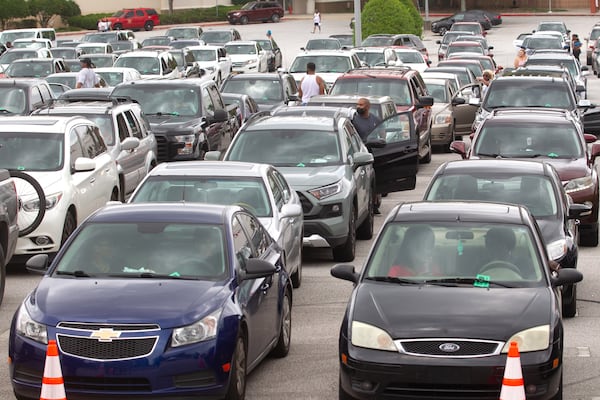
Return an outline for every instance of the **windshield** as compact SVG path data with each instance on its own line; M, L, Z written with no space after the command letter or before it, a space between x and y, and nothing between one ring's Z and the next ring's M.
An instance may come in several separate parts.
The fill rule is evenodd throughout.
M13 43L13 47L16 48L28 48L35 49L42 48L46 48L46 44L39 42L15 42L17 43Z
M252 10L256 3L254 2L250 2L245 4L244 4L241 9L244 10Z
M132 50L133 50L133 43L129 41L125 40L120 40L122 41L115 41L110 43L112 47L113 51Z
M94 223L86 225L74 239L57 264L52 275L80 276L109 276L148 279L154 276L158 278L222 280L228 275L223 231L221 226L213 225L141 222L141 223Z
M358 95L388 96L392 97L397 106L404 105L411 105L412 103L408 81L401 79L383 79L379 78L375 79L368 78L362 79L348 78L346 79L338 79L335 83L330 94L335 95Z
M34 31L20 31L18 32L4 32L0 33L0 41L3 43L10 42L8 41L13 42L17 39L24 39L35 38L36 36L36 32Z
M308 50L334 50L341 49L341 43L336 39L315 39L308 41L305 48Z
M528 49L562 49L563 47L560 39L552 37L542 38L544 37L536 37L530 36L525 38L523 42L522 46Z
M353 46L354 44L354 40L353 35L332 35L332 37L336 38L341 44L343 46Z
M418 52L406 51L396 50L395 52L397 56L404 64L421 63L425 63L425 62L422 55Z
M195 89L176 87L168 87L171 85L153 85L149 87L138 88L133 85L115 87L111 95L116 97L123 96L130 97L140 104L144 113L149 116L163 115L186 116L196 116L200 110L199 87ZM163 99L172 99L172 101L166 101Z
M253 45L238 45L233 44L225 46L227 53L233 55L253 55L257 54L257 50L255 46Z
M465 34L464 30L463 32L446 32L443 36L441 42L441 44L445 44L447 45L454 41L460 36Z
M64 136L60 134L46 133L0 132L0 168L29 171L53 171L60 170L64 161L63 146L63 140Z
M376 47L380 47L391 46L393 43L393 39L392 37L380 36L370 36L372 37L368 37L362 42L362 46Z
M280 81L277 79L230 79L232 80L227 80L221 89L222 92L244 94L251 96L257 103L275 103L283 100L282 86Z
M364 62L368 65L370 66L385 65L385 60L383 52L365 52L359 51L361 52L357 52L357 55L360 60Z
M534 65L542 65L559 66L568 69L569 73L574 77L579 74L579 69L577 64L574 59L543 59L531 58L526 61L525 66Z
M430 96L434 97L434 102L449 103L448 99L448 95L446 91L446 86L442 84L434 83L430 83L426 81L426 86L428 90Z
M342 164L342 160L339 139L336 132L298 129L291 127L287 129L264 131L245 131L235 142L228 156L228 161L241 161L271 164L275 166L308 167L313 167Z
M99 56L94 56L90 58L95 68L96 67L101 68L109 67L113 67L114 61L113 63L113 58L110 56L105 57Z
M160 67L159 60L154 57L125 57L121 56L115 61L114 66L117 67L124 67L133 68L139 71L143 75L160 75Z
M512 122L511 123L483 124L478 134L473 154L482 156L486 155L493 156L499 155L503 157L534 158L541 157L553 158L574 159L583 157L583 151L576 128L571 124L551 124Z
M114 17L120 17L124 15L125 14L124 10L120 10L116 12L111 16Z
M263 49L268 50L272 50L273 48L271 40L264 40L260 39L262 40L255 40L261 47Z
M8 115L12 114L21 115L26 112L26 94L24 90L20 88L16 87L5 86L0 88L0 114Z
M72 59L77 57L78 56L78 52L73 48L62 49L58 49L54 48L56 49L51 49L51 53L53 57L58 58Z
M157 37L145 39L143 40L142 45L143 47L148 46L163 45L167 45L171 42L171 38L164 36L166 37Z
M120 83L123 82L123 73L119 72L104 72L96 71L96 73L102 77L108 86L115 86Z
M113 33L93 33L89 34L85 34L81 41L83 42L100 43L106 43L114 41L117 39L117 34Z
M81 54L102 54L107 52L107 50L105 46L93 46L85 45L87 46L81 46L77 48L83 53Z
M474 46L456 46L453 45L449 46L447 51L447 55L466 52L473 53L484 54L483 48L480 46L472 45Z
M408 281L420 282L447 278L449 283L460 284L460 278L464 279L464 283L477 289L489 287L494 287L493 281L510 283L510 287L537 287L543 284L544 275L538 250L529 230L526 226L505 224L467 223L459 221L429 223L414 223L394 222L386 224L376 243L372 254L366 266L365 278L383 280L390 277L400 277Z
M52 61L45 62L47 61L28 62L26 61L24 62L14 62L7 67L5 71L5 74L10 77L45 77L53 73L54 73Z
M511 81L493 81L488 90L482 106L486 110L503 107L543 107L558 108L572 110L575 108L575 101L566 82L558 81L529 82L519 79L519 82Z
M0 58L0 64L10 64L14 61L19 59L38 58L37 52L33 51L6 51Z
M216 61L217 57L216 59L217 54L215 50L190 50L190 51L193 55L196 61L202 62L207 61Z
M308 55L306 56L297 57L293 62L289 72L296 73L305 73L307 68L307 63L312 62L316 65L316 73L344 73L351 69L351 62L349 56Z
M233 39L231 32L226 32L208 31L202 33L200 39L206 43L210 43L225 44Z
M204 203L227 205L240 205L246 208L258 217L272 217L272 212L267 191L261 178L242 178L214 176L194 176L188 175L184 177L178 176L151 176L140 186L131 202L135 203L144 202L167 202L180 201Z
M519 204L527 206L534 217L539 218L556 217L558 211L556 197L553 190L552 183L548 177L541 175L514 175L483 173L474 175L456 174L447 174L435 176L431 189L428 194L426 200L477 200Z
M76 76L74 75L51 75L45 78L48 83L54 83L61 84L67 86L72 89L75 88L76 82Z
M198 38L198 31L194 28L172 28L168 30L167 31L165 35L170 36L179 39L194 39Z
M466 25L459 24L455 24L451 27L450 31L465 31L470 32L474 34L480 35L484 32L479 24L464 24Z
M564 34L566 34L566 29L564 25L560 23L543 23L538 26L537 32L538 31L558 31Z
M483 73L483 68L479 62L473 63L462 63L458 60L456 60L456 61L452 59L450 60L443 61L438 63L438 66L447 66L466 67L472 72L474 76L479 77L481 77Z

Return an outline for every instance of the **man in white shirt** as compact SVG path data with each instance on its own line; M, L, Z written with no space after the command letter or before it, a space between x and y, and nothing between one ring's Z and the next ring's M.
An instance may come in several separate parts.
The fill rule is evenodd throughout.
M80 61L82 69L78 72L76 82L76 88L89 88L100 87L100 79L98 75L92 70L92 61L88 58L82 58Z
M307 73L300 82L299 87L299 96L302 102L302 105L306 105L311 97L317 95L321 95L325 94L325 82L320 76L316 75L316 65L312 62L307 62Z

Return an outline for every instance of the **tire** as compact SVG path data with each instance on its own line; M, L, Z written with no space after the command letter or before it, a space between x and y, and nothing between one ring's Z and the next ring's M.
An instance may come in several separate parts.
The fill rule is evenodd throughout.
M147 31L152 31L154 27L154 23L151 21L147 21L144 25L144 30Z
M277 14L273 14L271 17L271 21L274 23L278 23L280 20L280 16Z
M124 176L119 176L119 190L118 201L125 202L125 185Z
M441 36L445 36L443 35L447 32L447 28L443 27L442 26L439 30L440 37Z
M582 246L590 247L594 247L598 246L598 227L596 227L596 229L589 231L585 232L585 234L580 234L579 244Z
M289 352L291 342L292 322L292 301L287 290L286 290L283 301L282 320L280 328L279 336L278 341L276 345L273 349L271 353L272 357L282 358L287 356Z
M4 295L5 290L6 274L6 265L5 267L6 262L4 249L0 245L0 304L1 306Z
M564 297L563 296L563 301L562 308L563 316L567 318L571 318L575 317L577 310L577 298L576 300L577 292L577 286L573 283L571 290L572 294L571 299L564 299ZM564 301L567 300L571 300L567 302Z
M429 136L428 143L428 152L420 161L420 163L425 164L431 163L432 155L431 136Z
M357 234L356 235L358 239L363 240L368 240L372 239L374 230L374 205L373 198L375 189L371 187L371 193L369 197L368 211L368 215L366 219L360 225L357 230Z
M122 30L123 28L122 24L120 23L118 23L114 25L113 28L115 30Z
M34 202L36 199L39 203L37 213L30 213L24 214L20 212L23 205L20 199L19 201L19 214L18 218L19 224L19 237L25 236L33 232L41 223L44 217L46 210L46 198L43 189L37 180L30 175L22 171L14 170L10 170L10 174L14 181L19 199L26 196L31 198ZM29 214L35 214L30 216Z
M341 245L332 248L333 256L334 261L339 262L346 262L353 261L355 257L356 237L356 217L354 208L350 210L348 235L345 243Z
M300 287L302 282L302 246L303 248L302 237L300 240L300 249L299 264L297 269L291 276L291 280L293 288L295 289Z
M242 337L238 337L236 341L235 349L231 365L232 367L230 372L229 385L225 400L242 400L245 398L246 380L246 349L244 341Z
M63 231L61 237L61 247L63 246L66 241L73 232L77 226L76 218L75 217L72 211L68 211L63 228Z
M246 16L242 16L240 19L240 24L243 25L244 25L248 24L248 17Z

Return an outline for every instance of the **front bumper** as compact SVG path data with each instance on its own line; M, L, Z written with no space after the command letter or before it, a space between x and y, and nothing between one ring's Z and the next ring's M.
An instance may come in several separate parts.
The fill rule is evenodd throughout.
M248 73L261 72L258 70L259 64L258 62L249 64L245 63L235 63L232 67L232 73L236 74L237 73Z
M68 201L63 197L59 203L51 209L47 210L41 223L32 233L26 236L18 238L15 252L16 260L26 259L30 256L37 254L49 253L56 253L60 248L62 237L62 233L67 213ZM43 238L47 239L42 242L38 240Z
M391 352L380 351L351 347L346 363L340 364L340 388L355 398L361 400L373 399L454 400L476 399L481 400L495 400L499 398L507 355L501 355L478 358L459 359L418 357ZM527 399L549 400L558 392L562 374L562 352L557 344L544 351L520 354Z
M335 247L343 244L347 241L349 230L349 213L352 208L352 196L341 193L325 200L318 202L311 194L304 192L297 192L301 202L304 215L304 232L303 245L311 247L323 247L327 246Z
M451 122L446 124L436 124L432 125L431 132L431 141L432 145L443 145L450 144L454 140L452 126Z
M177 141L174 136L179 135L186 135L183 133L164 133L154 132L157 143L157 161L159 162L196 160L198 158L199 154L198 146L200 146L198 135L196 135L191 151L183 150L187 145L183 142Z

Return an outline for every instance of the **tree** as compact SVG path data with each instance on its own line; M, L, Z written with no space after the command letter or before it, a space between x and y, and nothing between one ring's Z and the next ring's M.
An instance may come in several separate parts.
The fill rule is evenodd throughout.
M410 14L414 25L414 31L410 32L418 36L422 36L423 26L423 19L420 13L414 4L413 0L400 0L402 4L406 7Z
M373 34L389 33L389 34L412 33L420 36L422 32L422 20L419 14L418 18L421 22L415 21L415 17L411 9L404 4L404 0L371 0L366 3L361 14L362 26L362 36L367 37ZM411 0L406 1L411 3Z
M49 22L53 15L59 15L62 17L68 17L82 14L78 5L73 0L29 0L28 2L29 14L35 16L38 22L41 27L48 27Z
M6 26L6 23L13 18L17 18L26 17L28 14L27 4L22 0L0 0L0 27L5 30Z

